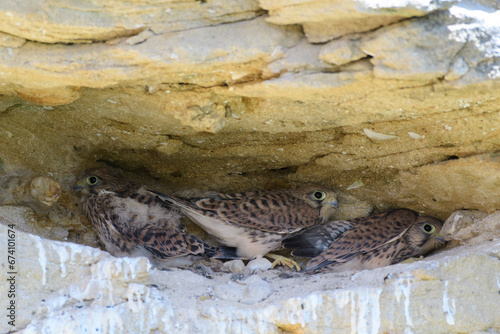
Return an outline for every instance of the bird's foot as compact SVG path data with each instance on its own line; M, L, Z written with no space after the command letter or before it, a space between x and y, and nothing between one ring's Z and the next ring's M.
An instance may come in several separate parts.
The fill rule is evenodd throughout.
M297 262L290 258L275 254L269 253L265 255L267 257L275 260L272 264L271 268L273 268L279 265L290 267L288 268L293 269L295 268L298 272L301 269Z

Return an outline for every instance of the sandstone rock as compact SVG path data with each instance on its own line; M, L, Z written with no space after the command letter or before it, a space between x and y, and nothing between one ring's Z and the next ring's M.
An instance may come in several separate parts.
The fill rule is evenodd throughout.
M445 76L445 80L452 81L460 79L470 71L470 67L466 61L462 58L462 57L458 56L452 61L450 68L448 72Z
M425 15L432 11L445 9L451 6L455 1L446 0L442 1L404 2L368 1L363 0L357 1L337 1L333 2L325 0L312 2L307 0L292 1L292 3L273 0L260 0L260 5L269 11L270 16L269 21L278 24L302 24L309 41L313 43L325 42L349 34L368 31L400 21L406 18Z
M213 133L220 131L224 127L225 123L226 109L221 105L209 104L201 107L197 106L192 106L182 112L174 114L176 115L174 116L180 120L181 124L190 126L199 131L203 131Z
M149 30L145 30L138 34L127 39L126 42L126 43L130 45L134 45L139 44L154 36L155 35L152 31L148 29Z
M383 28L371 35L364 38L360 48L367 54L373 56L374 75L378 77L426 81L432 80L446 76L447 80L456 80L466 76L460 82L465 83L481 80L495 79L499 76L495 69L494 60L500 49L500 41L495 37L500 30L497 11L476 11L474 5L465 3L453 6L447 11L435 13L423 18L409 20L390 27ZM479 64L483 64L489 70L486 70Z
M324 98L329 95L341 95L343 91L348 96L361 94L358 92L349 91L354 84L360 85L372 76L371 72L367 71L360 71L357 72L319 73L287 73L282 75L278 78L234 88L233 90L227 93L232 95L236 94L251 97L259 97L263 98L272 96L276 96L280 98L291 99L295 98L303 101L312 100L316 98Z
M67 211L58 205L50 209L47 214L47 209L41 212L36 212L25 206L20 206L2 205L0 208L0 220L7 224L14 224L18 230L40 236L46 239L62 241L68 241L99 248L98 238L88 222L83 217L75 219L75 212Z
M372 212L373 206L369 203L361 200L345 191L341 191L337 190L338 196L338 200L342 203L332 216L332 219L340 220L343 219L350 219L362 217L367 216Z
M491 196L497 194L500 186L499 156L480 155L467 158L450 160L445 162L420 167L416 172L400 172L398 178L402 188L406 188L417 200L422 208L432 212L436 206L445 204L449 210L459 210L463 208L468 208L491 212L500 207L500 200L498 196ZM453 193L453 200L449 195Z
M340 69L336 66L332 66L320 56L323 49L320 45L315 45L311 44L304 38L296 45L288 49L283 48L284 57L275 61L268 65L264 72L266 76L272 77L285 72L334 72Z
M446 240L457 241L461 244L468 245L474 245L483 243L487 241L500 238L500 212L496 211L495 213L489 215L485 212L477 211L460 210L453 213L446 221L441 232L441 234Z
M61 194L62 189L60 184L50 178L43 176L37 176L27 172L18 172L14 173L5 173L0 176L0 187L2 188L2 192L0 196L0 205L25 205L30 207L34 210L40 212L46 210L54 205L58 200Z
M363 40L361 48L365 53L373 56L372 62L375 66L373 75L383 78L393 78L403 80L412 80L427 81L442 77L447 73L450 66L450 62L463 47L463 43L448 38L449 34L448 26L456 22L445 12L438 12L427 17L405 21L397 25L397 30L393 26L384 28Z
M20 47L26 43L26 40L22 38L15 36L3 33L0 33L0 46L5 47L13 48L17 48Z
M355 38L344 38L337 40L332 41L322 46L320 51L319 58L324 61L330 63L337 65L342 65L358 60L367 56L360 48L361 41L359 37Z
M117 1L112 1L103 6L90 2L83 2L76 5L63 2L50 2L43 5L36 1L26 1L21 5L14 2L3 3L0 9L0 30L29 40L47 43L82 43L107 40L123 36L130 36L141 32L149 27L157 33L183 30L253 18L259 14L260 9L255 1L232 1L216 0L202 3L194 1L189 1L181 3L143 3L135 1L124 3Z
M88 45L73 45L66 48L56 45L39 44L30 42L10 52L0 53L1 64L0 68L8 82L15 82L26 89L37 89L59 87L107 87L119 84L143 84L176 83L193 84L204 87L231 83L261 76L263 67L280 55L276 48L294 46L302 37L296 27L281 29L267 23L261 18L253 20L201 29L195 29L152 36L139 45L130 45L125 41L120 40L115 43L96 43ZM104 66L96 68L95 64L105 59ZM26 96L39 96L36 90L34 94L26 93ZM241 36L234 40L230 36ZM141 67L137 67L137 62L142 63ZM73 54L79 54L78 58L74 58ZM193 40L200 41L193 44Z
M81 97L82 92L83 88L79 87L56 87L58 88L42 89L24 88L20 88L16 89L17 95L24 99L39 105L52 106L56 106L61 105L68 104L75 101Z
M183 143L181 140L177 140L174 139L170 140L166 140L156 147L157 150L163 154L164 154L168 155L177 153L182 149Z

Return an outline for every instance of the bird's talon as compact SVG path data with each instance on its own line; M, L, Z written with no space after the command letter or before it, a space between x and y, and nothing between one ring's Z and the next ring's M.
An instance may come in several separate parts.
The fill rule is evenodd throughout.
M280 255L272 254L268 254L265 256L273 259L276 260L272 263L271 268L272 269L279 265L284 266L286 266L293 270L294 269L298 271L301 269L297 262L289 258Z

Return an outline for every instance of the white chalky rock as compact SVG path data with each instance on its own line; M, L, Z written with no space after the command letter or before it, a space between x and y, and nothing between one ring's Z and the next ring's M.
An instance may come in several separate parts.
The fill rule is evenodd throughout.
M17 310L15 327L0 321L0 332L39 333L167 333L172 332L235 333L282 333L286 331L324 332L325 328L335 328L337 332L402 332L429 333L438 328L448 332L470 332L475 330L499 332L500 326L500 311L496 297L500 288L499 273L500 242L496 240L473 246L459 247L430 256L421 261L362 271L346 276L335 274L301 275L285 278L273 271L253 275L242 281L231 281L231 274L217 274L212 280L186 270L161 271L151 268L146 258L115 258L100 250L76 244L50 241L17 230L15 234L16 246L16 267L18 275L14 274ZM0 291L8 291L11 283L6 280L0 281ZM0 297L0 306L5 310L10 299ZM0 249L7 249L7 238L0 238ZM6 236L8 227L0 223L0 235ZM0 258L0 266L8 268L7 257Z
M251 276L244 281L240 282L229 281L226 285L219 285L215 287L214 292L216 297L227 301L239 302L245 304L252 304L260 302L268 298L273 292L270 284L266 282L258 276Z
M243 273L245 269L245 265L243 261L241 260L233 260L231 261L226 262L223 264L223 268L229 272L234 273Z
M247 268L249 268L252 272L259 271L265 271L271 268L272 264L270 261L264 258L259 258L252 260L247 264Z

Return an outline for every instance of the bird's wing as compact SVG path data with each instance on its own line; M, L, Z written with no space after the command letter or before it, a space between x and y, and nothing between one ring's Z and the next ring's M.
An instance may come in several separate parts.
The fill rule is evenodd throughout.
M218 218L217 215L217 211L219 208L219 198L214 195L214 202L210 204L208 202L212 197L205 198L200 200L205 200L201 206L197 204L200 199L189 199L171 196L154 191L149 191L154 193L160 201L164 203L167 207L172 208L180 208L186 212L190 212L214 218Z
M204 242L198 238L188 233L181 231L173 231L163 230L150 226L149 226L132 231L131 232L138 244L142 245L147 250L152 253L155 257L163 259L188 255L200 255L204 254Z
M130 206L131 202L129 198L122 198L111 192L102 192L99 196L98 207L101 217L107 224L109 228L124 236L129 240L143 247L155 256L159 258L167 258L188 255L204 254L204 242L198 238L186 232L185 227L179 222L172 222L158 225L159 217L153 217L154 221L147 222L141 215L129 213L124 217L123 212ZM145 199L141 198L139 203L145 204L150 204L147 196Z
M306 267L308 271L314 271L333 263L344 263L348 261L357 254L369 252L381 247L398 239L402 236L415 221L418 216L416 212L404 209L399 209L386 212L380 214L362 218L354 219L354 226L343 234L329 246L327 250L309 261Z
M337 238L354 225L354 222L346 220L339 220L337 221L332 221L325 224L309 227L299 234L288 237L282 243L283 247L289 249L293 249L292 255L304 257L313 257L317 256L327 249Z
M183 199L157 193L158 197L164 202L176 205L185 210L221 220L239 226L252 228L268 232L281 233L285 234L299 231L305 227L315 225L319 220L317 210L306 204L299 199L290 195L285 191L252 191L252 192L229 194L214 194L208 197L191 199Z
M219 218L229 223L239 226L252 228L267 232L287 234L297 232L306 227L314 225L319 221L319 214L317 210L295 197L291 196L285 192L253 192L247 194L241 198L229 199L216 199L212 198L197 200L196 205L203 209L216 211Z

